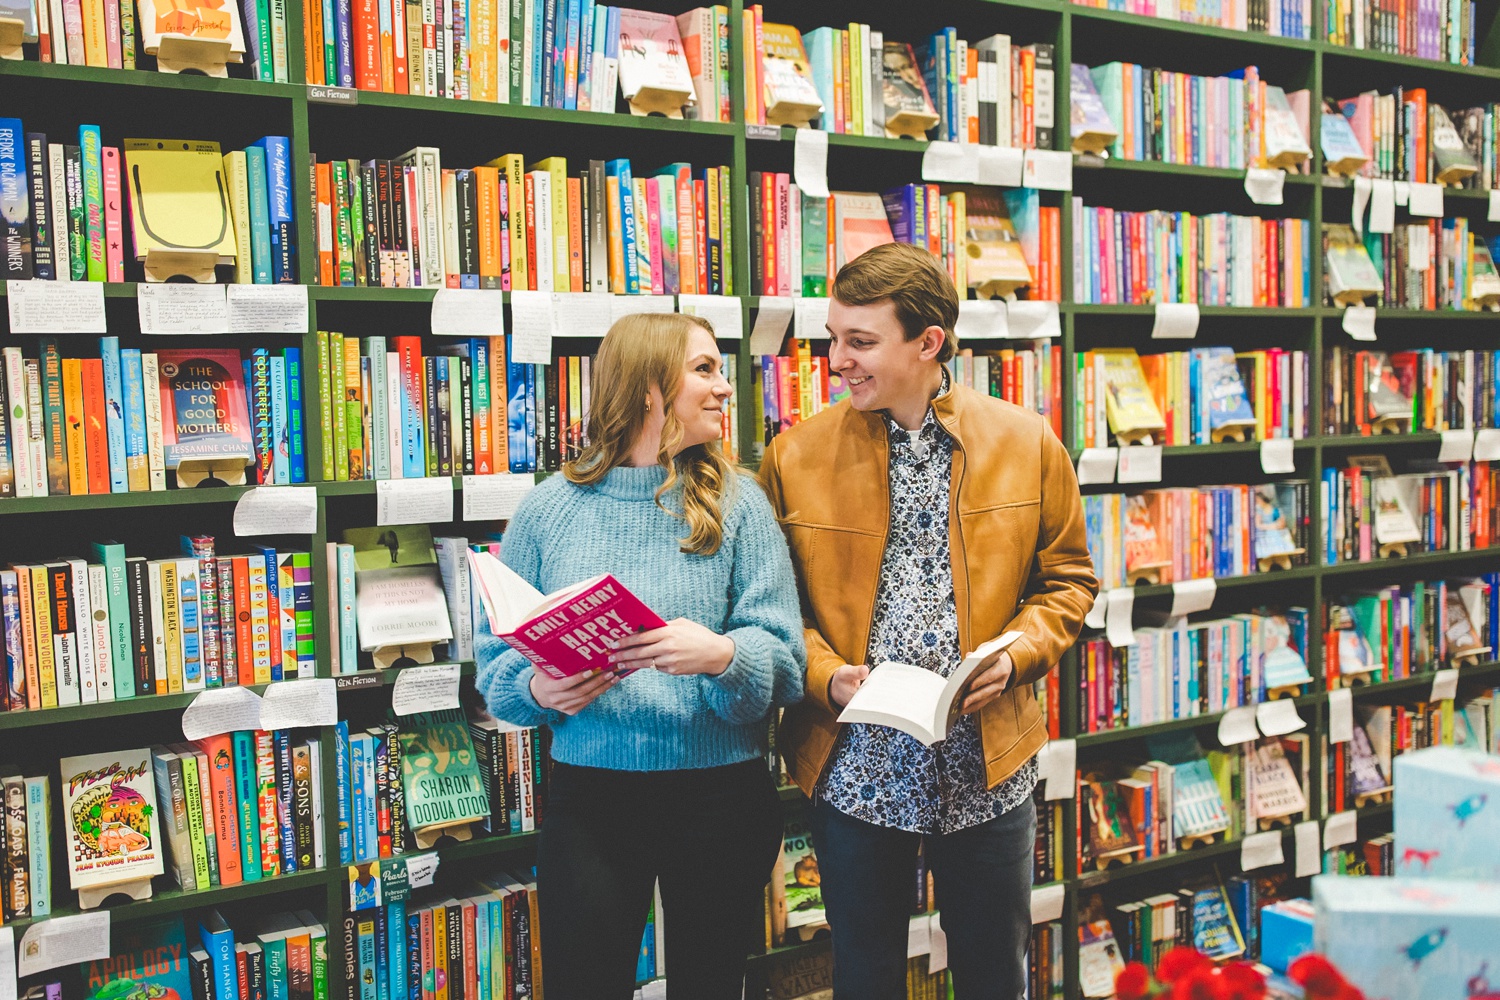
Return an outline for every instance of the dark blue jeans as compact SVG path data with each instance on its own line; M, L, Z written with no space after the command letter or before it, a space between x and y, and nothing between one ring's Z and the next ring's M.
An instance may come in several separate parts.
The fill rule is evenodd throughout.
M955 833L926 836L926 854L934 879L934 892L948 944L948 959L956 1000L1020 1000L1025 994L1036 815L1034 801L1030 799L991 821ZM834 1000L905 1000L906 941L913 897L914 867L922 835L874 825L851 817L819 800L810 808L810 823L820 872L822 893L833 937Z

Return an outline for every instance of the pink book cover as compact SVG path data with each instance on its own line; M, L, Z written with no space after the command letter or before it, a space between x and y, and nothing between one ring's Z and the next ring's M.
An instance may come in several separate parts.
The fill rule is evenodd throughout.
M489 553L469 551L468 555L492 633L530 660L540 671L560 680L591 670L608 669L609 641L664 626L663 620L611 574L601 575L544 597L520 576Z
M63 0L64 27L66 42L67 60L70 65L81 66L86 65L81 0Z
M244 459L248 461L254 455L240 355L237 349L169 349L158 351L163 440L167 467L174 470L182 460Z
M123 282L125 278L123 258L123 228L120 150L115 147L101 147L104 202L105 241L106 253L106 282Z
M653 177L644 180L647 196L647 212L651 284L652 290L659 294L666 291L663 267L663 249L661 237L661 227L659 185L657 178Z
M120 0L104 0L106 55L109 68L122 68L121 30L120 11ZM108 280L117 280L112 278Z

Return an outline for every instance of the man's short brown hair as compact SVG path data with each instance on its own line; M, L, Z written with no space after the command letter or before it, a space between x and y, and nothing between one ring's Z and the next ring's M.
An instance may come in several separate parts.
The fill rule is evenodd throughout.
M863 306L888 301L892 304L907 340L917 339L929 326L940 326L945 336L936 360L941 363L949 361L957 351L957 339L954 330L958 317L959 297L946 270L928 250L911 244L896 242L874 247L849 262L837 272L831 292L832 297L847 305Z

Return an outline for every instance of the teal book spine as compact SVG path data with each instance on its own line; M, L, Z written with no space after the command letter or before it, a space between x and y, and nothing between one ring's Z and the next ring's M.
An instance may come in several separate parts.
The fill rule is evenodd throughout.
M33 920L51 915L51 897L52 875L50 858L51 828L49 781L47 776L25 778L28 868L30 877L31 907L30 915Z
M100 127L96 125L80 125L79 130L83 191L87 281L106 281L106 257L105 252L102 141Z
M376 972L376 946L374 930L375 926L374 920L361 918L358 925L359 1000L377 1000ZM285 997L272 997L271 1000L285 1000Z
M249 191L253 284L272 284L272 253L269 194L265 149L257 144L245 148Z
M109 634L115 693L117 699L135 697L134 663L131 642L128 590L124 546L118 542L93 543L93 555L105 567L108 602Z
M261 938L266 965L266 1000L290 1000L289 976L286 941L284 937Z
M120 349L118 336L100 337L106 408L106 433L110 488L112 493L128 492L125 443L125 417Z
M257 859L261 857L259 825L255 745L253 733L245 730L232 733L234 758L234 776L242 859ZM262 865L245 862L242 866L242 875L245 881L258 881L262 876Z
M355 609L355 568L353 545L339 544L336 550L339 596L340 661L345 672L354 672L358 667L357 624Z
M120 353L124 408L125 454L128 468L132 459L137 459L143 467L148 460L148 449L145 410L145 387L142 372L141 351L137 349L123 349Z
M406 965L407 946L406 939L406 907L404 901L394 901L387 904L387 940L389 1000L408 1000ZM477 959L482 966L487 960L486 953L476 944Z

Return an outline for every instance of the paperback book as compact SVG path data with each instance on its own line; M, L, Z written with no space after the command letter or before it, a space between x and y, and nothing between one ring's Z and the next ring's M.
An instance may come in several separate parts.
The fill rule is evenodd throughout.
M76 889L88 889L151 878L164 873L164 858L158 821L151 754L145 749L63 758L58 762L71 886Z

